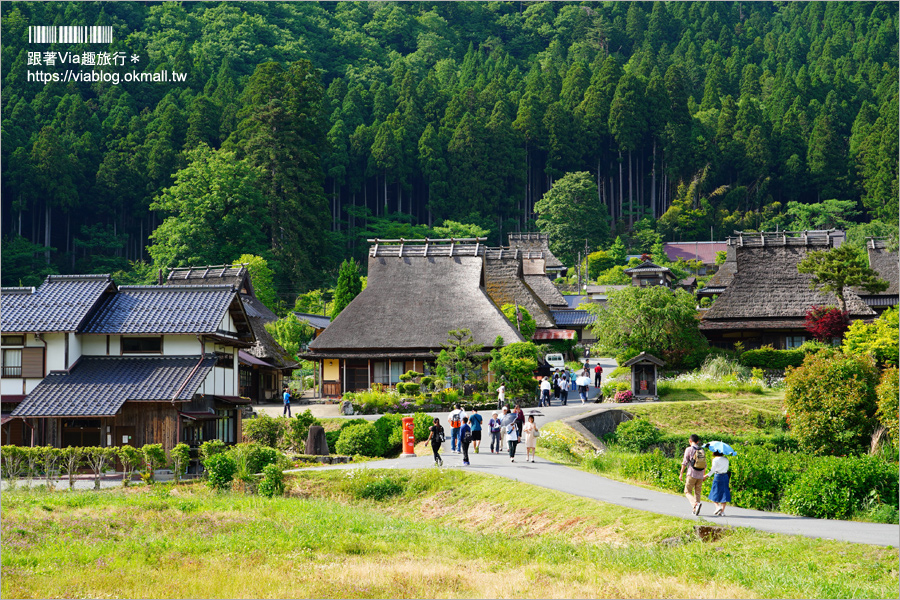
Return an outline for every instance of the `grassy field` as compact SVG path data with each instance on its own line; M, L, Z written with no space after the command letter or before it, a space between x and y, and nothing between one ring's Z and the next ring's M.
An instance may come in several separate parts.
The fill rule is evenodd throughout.
M676 402L640 403L623 406L623 410L646 418L659 428L667 432L715 431L722 433L741 433L760 432L774 428L780 429L783 422L782 404L784 392L771 390L759 395L748 395L720 394L721 398L710 398L699 401L693 400L685 400Z
M740 530L728 531L716 541L699 542L687 520L646 513L493 477L443 469L417 471L333 471L305 473L292 480L288 497L271 500L234 494L214 494L200 485L143 487L99 492L15 492L3 494L2 597L324 597L347 598L392 597L660 597L821 597L896 597L898 550ZM686 569L699 584L688 584Z

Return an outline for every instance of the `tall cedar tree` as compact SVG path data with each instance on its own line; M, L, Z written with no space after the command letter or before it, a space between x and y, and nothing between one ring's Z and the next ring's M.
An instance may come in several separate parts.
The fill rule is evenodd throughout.
M340 268L338 280L334 294L334 302L332 310L331 320L333 321L338 315L362 290L362 285L359 270L359 265L355 259L349 259L342 262Z
M228 139L226 147L235 149L239 155L263 170L261 186L267 200L271 224L267 231L272 251L279 263L280 273L300 287L310 287L319 282L330 261L329 208L324 193L321 160L326 144L326 137L320 112L323 91L318 72L308 60L298 60L285 67L275 61L258 65L241 95L242 106L236 131Z
M542 232L549 234L551 251L567 264L574 264L577 260L577 253L584 248L586 239L592 248L599 242L605 242L609 236L609 219L597 196L597 186L588 172L568 173L553 186L534 207L538 214L537 225Z

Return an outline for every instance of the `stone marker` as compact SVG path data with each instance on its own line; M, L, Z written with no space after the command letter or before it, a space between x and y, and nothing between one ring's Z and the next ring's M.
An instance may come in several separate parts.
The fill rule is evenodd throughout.
M329 455L330 453L324 429L322 426L316 426L314 425L310 427L305 447L305 454L310 455Z

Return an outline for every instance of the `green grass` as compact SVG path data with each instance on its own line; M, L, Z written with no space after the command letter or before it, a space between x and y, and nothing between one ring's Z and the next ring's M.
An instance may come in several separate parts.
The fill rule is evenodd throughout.
M299 475L291 482L290 497L271 499L233 494L215 494L199 485L68 493L10 492L3 494L2 596L7 597L510 597L894 597L898 586L898 550L736 529L710 544L695 539L690 521L615 506L486 475L431 468L423 471L321 471ZM358 499L370 487L391 491L382 501Z
M757 396L733 396L720 399L684 400L675 402L641 403L625 405L621 408L633 414L645 417L660 429L668 433L718 432L735 434L739 433L768 432L774 429L780 430L783 423L782 401L784 391L769 391Z
M765 397L774 395L783 396L783 390L773 390L758 383L748 382L706 381L700 381L659 381L657 387L660 399L664 401L691 401L743 397L761 396Z

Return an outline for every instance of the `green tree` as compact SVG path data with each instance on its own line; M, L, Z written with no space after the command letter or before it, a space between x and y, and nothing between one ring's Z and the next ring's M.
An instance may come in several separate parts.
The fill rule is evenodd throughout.
M537 382L534 377L534 372L538 366L540 358L540 349L532 342L516 342L500 348L495 348L491 353L492 358L491 367L500 380L506 383L508 397L513 398L533 397L537 387Z
M334 302L332 310L331 318L332 322L337 316L362 290L362 286L359 271L359 264L353 259L347 259L341 265L338 280L334 294Z
M900 356L900 335L897 330L900 326L900 318L898 318L898 309L895 307L887 309L878 319L871 323L860 320L853 321L845 335L843 343L843 351L849 355L872 355L881 365L896 365Z
M847 311L844 296L845 289L853 286L860 287L871 293L877 293L888 289L889 283L880 279L877 273L871 269L860 251L849 245L845 244L837 248L811 252L797 265L800 273L813 275L810 287L825 293L833 292L838 301L838 308L842 311Z
M158 268L204 264L226 264L243 253L262 255L269 253L265 231L270 222L270 214L266 208L266 200L261 190L262 171L227 151L214 151L202 144L188 154L190 164L176 174L174 185L165 189L152 205L151 209L164 211L170 214L150 236L153 243L147 250Z
M444 220L440 226L434 226L432 229L435 238L454 238L458 239L463 238L473 238L486 237L490 235L491 231L474 224L461 223L450 220Z
M577 172L567 174L556 182L553 187L535 205L535 212L538 213L537 226L544 233L549 234L551 251L567 264L575 264L577 253L584 248L585 240L590 240L593 245L605 241L609 235L609 220L608 215L598 200L596 183L588 172Z
M537 327L536 321L527 309L521 305L505 304L500 309L506 317L519 331L525 340L530 340L533 336Z
M659 356L672 364L676 364L690 352L707 346L707 342L700 332L694 296L681 289L673 291L664 286L651 286L644 288L629 286L620 290L610 292L605 306L588 303L587 308L597 319L591 327L600 345L608 355L618 355L625 349L638 352L643 351Z
M480 366L480 359L478 355L484 346L475 342L470 329L448 330L448 341L442 345L442 350L436 357L436 365L446 370L452 385L458 387L473 380L476 376L476 366Z
M820 203L806 204L798 202L788 202L786 214L794 219L789 225L790 231L820 230L825 229L838 229L845 230L853 225L854 219L860 214L855 208L857 202L849 200L828 199Z
M867 446L874 427L874 418L877 408L875 390L878 380L878 372L873 358L866 356L848 356L841 354L815 353L807 355L801 367L791 371L785 379L786 391L784 401L784 407L791 430L804 450L817 454L844 455L862 452Z
M303 324L292 314L290 314L274 322L265 324L266 330L287 353L296 359L301 347L313 339L314 332L311 327Z
M284 304L278 297L275 286L274 273L268 265L268 261L260 256L249 254L243 254L234 262L234 266L246 265L256 297L269 309L278 314L282 314L285 310Z

